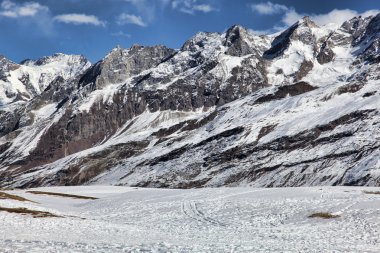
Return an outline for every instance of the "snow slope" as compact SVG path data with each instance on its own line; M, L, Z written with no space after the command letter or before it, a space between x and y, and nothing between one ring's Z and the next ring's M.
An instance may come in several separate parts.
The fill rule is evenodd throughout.
M361 252L380 252L380 222L380 195L363 193L366 191L378 191L380 188L336 187L262 189L258 188L231 188L179 190L115 187L101 186L85 187L55 187L32 189L37 190L100 197L96 200L81 200L43 195L34 195L21 190L8 191L39 203L31 203L8 200L0 200L0 207L25 207L35 210L45 210L64 217L62 218L34 218L30 216L0 212L0 252L169 252ZM327 212L340 216L332 219L311 218L307 216L317 212Z

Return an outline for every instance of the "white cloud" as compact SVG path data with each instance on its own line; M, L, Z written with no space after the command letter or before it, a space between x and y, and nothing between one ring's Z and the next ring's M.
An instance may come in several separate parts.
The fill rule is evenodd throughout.
M366 17L380 12L379 10L370 10L363 13L360 13L356 11L348 9L340 10L334 9L334 10L326 14L315 15L311 15L311 19L315 21L316 23L320 25L324 25L330 23L342 24L344 22L356 16L361 16Z
M9 0L4 0L1 4L1 8L4 9L8 10L9 9L13 8L15 5L14 3Z
M174 10L182 12L188 14L193 15L197 13L207 13L219 10L212 5L208 3L214 0L123 0L126 2L134 9L130 12L133 12L137 14L127 14L129 13L122 14L118 17L117 22L119 24L133 24L145 27L147 26L155 20L157 13L163 14L165 9L170 8Z
M302 18L303 16L295 11L294 9L291 9L286 12L285 13L282 18L282 22L286 25L288 26L292 25Z
M249 29L250 32L256 35L260 35L273 34L284 30L288 27L280 26L274 26L274 27L269 29L263 30L257 30Z
M49 8L36 2L27 2L23 4L17 4L9 0L3 0L1 4L0 16L2 16L10 18L29 17L33 17L41 13L45 13L49 12Z
M285 12L286 11L288 11L288 7L278 4L272 4L274 3L267 1L269 2L264 3L254 4L251 5L251 9L254 11L264 15L268 15Z
M380 10L374 9L373 10L369 10L362 13L361 12L361 16L365 17L374 16L380 13Z
M197 0L173 0L171 3L172 9L176 9L184 13L186 13L192 15L198 12L208 13L213 11L217 11L218 10L211 5L206 3L201 3Z
M124 37L129 38L132 36L129 34L125 33L121 31L113 33L111 33L111 36L120 37Z
M194 11L200 11L205 13L210 12L216 10L210 5L206 4L203 4L199 5L195 5L193 8Z
M349 9L345 9L339 10L340 9L335 9L327 13L322 14L304 13L300 13L296 11L294 7L289 7L282 5L273 3L268 1L268 2L256 4L252 4L251 7L252 11L260 14L265 15L281 14L282 16L281 20L282 24L288 26L292 25L305 16L309 16L311 20L312 20L319 25L324 25L328 24L333 23L340 25L344 22L356 16L361 16L366 17L378 14L380 11L378 10L370 10L360 13L354 10ZM262 31L257 32L273 31L278 30L274 28Z
M353 18L353 17L360 16L366 17L378 14L380 11L378 10L369 10L365 12L361 13L354 10L346 9L341 10L335 9L325 14L303 14L297 13L293 8L285 13L282 19L283 23L287 25L292 25L304 16L309 16L311 20L312 20L319 25L324 25L328 24L333 23L340 25L344 22Z
M133 6L139 15L141 15L144 19L145 20L150 22L154 20L155 18L157 6L158 2L150 0L124 0Z
M2 11L1 13L0 11L0 16L2 16L10 18L17 18L18 15L16 15L18 14L12 11Z
M132 14L124 13L122 13L117 19L117 23L120 25L128 24L132 24L137 25L142 27L146 27L147 25L143 20L141 16L137 16Z
M72 13L73 14L64 14L56 16L54 18L55 21L64 23L69 24L79 25L84 24L88 25L101 26L105 26L105 22L100 20L99 18L93 15L89 15Z

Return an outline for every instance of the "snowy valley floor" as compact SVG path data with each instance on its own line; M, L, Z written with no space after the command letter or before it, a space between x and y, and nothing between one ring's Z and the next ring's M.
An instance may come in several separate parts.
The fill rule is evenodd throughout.
M256 188L229 188L178 190L98 186L86 186L82 187L54 187L34 189L32 190L96 197L95 200L29 193L25 190L0 191L0 228L0 252L233 252L380 252L380 199L379 188L340 187L290 188L260 189ZM31 210L47 212L60 217L33 218L33 214L10 213L3 210L13 210L26 211L20 206ZM329 213L336 217L329 219L307 217L318 212ZM16 200L4 193L20 196L33 202Z

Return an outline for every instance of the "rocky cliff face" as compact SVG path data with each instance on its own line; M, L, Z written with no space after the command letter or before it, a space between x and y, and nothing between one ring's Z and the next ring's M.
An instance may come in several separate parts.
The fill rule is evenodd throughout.
M258 36L237 24L223 33L199 33L185 43L179 51L162 46L146 47L135 45L128 49L116 47L104 59L93 65L80 56L56 55L18 64L0 57L0 187L25 187L47 185L70 185L100 183L156 187L193 187L230 185L277 186L328 185L379 185L380 120L379 113L379 15L367 18L358 17L346 22L338 29L319 27L307 16L277 36Z

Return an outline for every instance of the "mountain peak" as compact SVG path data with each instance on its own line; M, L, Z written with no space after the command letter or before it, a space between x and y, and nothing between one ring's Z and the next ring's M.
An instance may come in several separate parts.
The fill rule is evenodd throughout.
M231 37L232 36L247 34L247 29L240 25L236 24L232 26L226 31L225 36L227 38Z
M227 34L228 32L228 31L232 31L237 29L240 30L246 30L242 25L238 24L236 24L232 25L228 30L227 28Z
M199 32L194 36L190 38L190 39L185 42L181 48L181 51L187 51L196 52L200 49L198 48L204 48L207 43L212 42L219 41L220 39L220 33L204 32Z
M305 26L309 28L318 28L319 26L312 20L311 20L309 16L304 16L303 18L299 20L296 24L299 26L301 25Z
M36 60L28 59L23 60L20 64L22 65L29 66L42 66L48 64L50 64L56 62L71 64L75 62L82 62L89 63L89 61L82 55L72 55L60 53L56 53L50 56L44 56Z
M117 46L113 48L102 60L103 62L110 58L113 58L117 56L117 55L120 56L124 54L122 53L126 51L125 47L124 49L121 45L115 45Z
M299 41L307 45L315 44L315 39L311 28L320 28L312 21L309 16L305 16L295 23L290 27L277 36L275 38L272 42L272 47L265 52L265 56L271 58L276 57L284 52L289 46L292 41Z
M247 29L239 25L235 25L231 27L230 27L225 34L225 37L224 46L228 47L227 54L233 56L242 56L250 54L255 53L255 49L251 46L250 46L252 39L255 36L253 35L247 31Z
M143 46L139 44L136 43L134 44L130 47L131 52L133 50L139 50L143 48Z
M8 72L6 71L17 69L19 66L20 65L10 60L3 55L0 55L0 77L2 72Z

